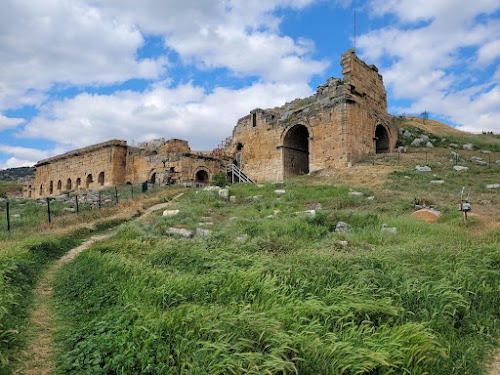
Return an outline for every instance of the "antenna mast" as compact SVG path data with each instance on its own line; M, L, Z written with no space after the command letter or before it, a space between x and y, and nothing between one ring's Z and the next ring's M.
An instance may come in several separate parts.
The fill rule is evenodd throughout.
M354 52L356 52L356 11L354 8Z

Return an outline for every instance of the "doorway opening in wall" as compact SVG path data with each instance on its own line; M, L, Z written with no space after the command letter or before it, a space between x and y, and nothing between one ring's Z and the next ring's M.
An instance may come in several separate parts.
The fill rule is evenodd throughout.
M99 176L98 177L98 184L101 186L103 186L105 181L105 174L104 172L100 172Z
M53 185L53 181L50 181L49 188L49 194L53 194L53 189L54 189Z
M86 182L86 188L88 189L91 183L93 183L93 179L92 174L88 174L90 175L87 175Z
M66 190L68 190L68 191L72 189L72 182L70 178L68 178L66 184Z
M76 188L78 189L81 185L81 178L77 178L76 181Z
M239 168L241 168L242 162L242 155L243 145L242 143L238 143L236 147L236 150L234 164Z
M195 175L195 179L196 183L203 184L208 184L209 180L209 176L207 171L203 170L199 170Z
M155 183L156 185L156 173L153 173L150 178L149 181L149 183L154 185Z
M304 175L309 173L309 132L306 126L302 125L296 125L289 129L284 138L283 145L283 177L287 178L300 175Z
M32 185L29 185L28 192L28 197L31 198L32 196Z
M375 149L376 153L388 153L390 150L389 143L390 145L389 139L389 135L385 127L381 125L377 125L376 129L375 130L375 138L374 136L375 144Z

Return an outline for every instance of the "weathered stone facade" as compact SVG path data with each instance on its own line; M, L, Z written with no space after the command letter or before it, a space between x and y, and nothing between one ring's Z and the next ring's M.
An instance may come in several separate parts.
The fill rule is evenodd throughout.
M142 144L137 147L128 146L125 141L113 140L69 152L58 156L43 160L36 164L35 178L26 185L25 195L32 198L36 198L62 194L72 191L96 190L105 187L130 183L135 184L147 182L156 185L162 185L178 183L193 184L206 184L210 182L214 173L221 171L221 160L216 158L198 153L192 153L186 141L175 139L167 141L161 139Z
M390 116L387 111L386 93L382 78L375 66L366 64L357 57L353 50L348 50L342 57L341 63L343 78L331 78L323 85L318 87L316 94L304 99L298 99L277 108L252 110L249 115L239 119L232 135L223 147L216 150L210 155L192 152L186 141L175 139L167 141L161 139L141 144L136 147L128 146L125 141L114 140L73 151L39 162L36 166L35 179L26 188L26 197L40 197L83 189L96 189L108 186L130 183L170 184L175 183L209 183L214 173L225 170L225 166L233 162L253 181L277 181L327 168L346 167L371 153L392 152L397 139L397 131L390 126Z
M389 126L391 117L387 112L386 93L382 78L375 66L369 66L359 59L351 49L342 56L343 79L330 78L325 85L319 87L315 95L304 99L298 99L277 108L252 110L250 114L238 120L231 139L225 147L225 153L231 155L238 166L255 181L281 181L287 178L327 168L347 166L371 153L393 151L397 138L397 132Z

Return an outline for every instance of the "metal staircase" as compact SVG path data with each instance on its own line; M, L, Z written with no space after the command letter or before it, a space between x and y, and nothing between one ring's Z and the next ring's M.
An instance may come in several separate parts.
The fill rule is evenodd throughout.
M241 182L244 183L254 183L254 181L246 175L234 164L230 164L226 165L226 170L227 174L231 176L231 183Z

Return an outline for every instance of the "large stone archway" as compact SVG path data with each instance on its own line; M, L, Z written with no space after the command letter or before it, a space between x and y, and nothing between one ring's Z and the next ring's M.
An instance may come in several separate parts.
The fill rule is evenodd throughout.
M300 175L309 174L309 132L306 126L302 125L295 125L288 130L284 137L282 149L283 165L283 177L287 178Z
M195 174L195 182L198 184L208 184L210 181L210 176L208 171L204 169L199 169Z
M375 131L374 139L375 145L375 152L378 153L386 153L390 152L390 139L389 134L385 126L381 125L377 125Z

